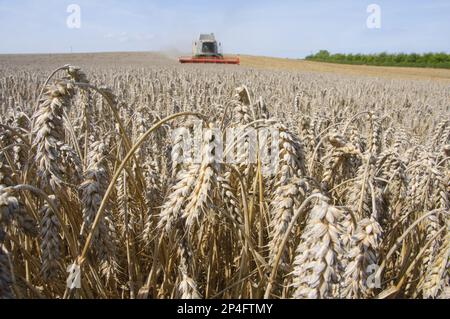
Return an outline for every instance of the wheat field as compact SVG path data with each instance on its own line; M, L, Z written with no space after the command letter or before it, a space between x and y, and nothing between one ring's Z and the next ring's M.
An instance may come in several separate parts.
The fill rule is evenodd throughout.
M447 83L422 79L389 79L359 75L228 66L178 65L175 60L156 55L103 56L0 56L0 298L70 298L74 299L197 298L449 298L450 206L450 89ZM230 162L217 160L218 146L234 127L240 133L230 138L238 160ZM203 132L195 150L184 149L182 135L173 134L180 128L191 134L199 124ZM277 133L276 138L252 140L243 128L264 129ZM268 172L260 151L269 143L277 151L270 154L276 167ZM191 150L200 153L200 161L186 160ZM211 134L212 129L223 133L222 137Z

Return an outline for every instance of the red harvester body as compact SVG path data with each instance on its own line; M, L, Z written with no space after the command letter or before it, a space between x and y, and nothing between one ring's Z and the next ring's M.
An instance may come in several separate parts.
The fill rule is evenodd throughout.
M210 64L234 64L239 65L240 61L239 57L181 57L180 59L179 57L179 62L183 64L188 63Z

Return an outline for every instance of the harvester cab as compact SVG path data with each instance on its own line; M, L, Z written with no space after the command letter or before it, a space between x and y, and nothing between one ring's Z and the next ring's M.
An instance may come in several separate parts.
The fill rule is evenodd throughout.
M210 34L201 34L198 40L193 43L192 57L182 57L179 59L180 63L204 63L227 64L240 64L240 59L237 57L224 57L222 50L221 42L217 42L213 33Z
M223 53L222 55L220 48L221 48L221 43L218 43L215 38L214 34L201 34L198 41L194 42L193 49L193 56L196 57L223 57Z

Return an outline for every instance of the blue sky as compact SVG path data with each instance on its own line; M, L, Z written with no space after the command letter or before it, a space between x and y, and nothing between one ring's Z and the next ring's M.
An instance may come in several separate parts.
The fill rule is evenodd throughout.
M199 33L214 32L223 44L225 52L296 58L304 56L324 48L332 52L356 53L391 52L416 52L441 51L450 52L450 0L422 0L343 0L339 1L323 0L230 0L222 1L128 0L0 0L0 53L36 53L59 52L83 52L116 51L190 51L192 41ZM368 17L367 6L373 3L381 6L381 29L367 29L366 22ZM69 15L66 11L69 4L78 4L81 9L81 29L69 29L65 23Z

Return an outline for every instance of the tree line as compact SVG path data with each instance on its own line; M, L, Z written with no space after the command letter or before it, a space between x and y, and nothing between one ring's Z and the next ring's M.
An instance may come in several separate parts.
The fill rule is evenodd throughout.
M337 63L361 65L392 66L417 67L446 68L450 68L450 54L444 53L426 53L422 54L410 53L412 54L400 53L391 54L386 52L375 54L343 54L339 53L335 54L331 54L326 50L322 50L317 53L306 57L306 60L315 61Z

